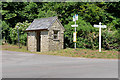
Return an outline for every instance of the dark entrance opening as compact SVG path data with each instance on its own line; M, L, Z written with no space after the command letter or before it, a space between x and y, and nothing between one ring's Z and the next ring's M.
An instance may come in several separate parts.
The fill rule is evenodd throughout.
M37 32L37 37L36 35L37 39L37 51L40 52L40 44L41 40L40 37L41 39L40 34L41 36L40 32Z

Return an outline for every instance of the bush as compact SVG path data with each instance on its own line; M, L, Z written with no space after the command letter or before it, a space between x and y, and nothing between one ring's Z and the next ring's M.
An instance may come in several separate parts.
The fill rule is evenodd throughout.
M16 26L18 26L20 27L18 28L19 32L19 38L20 42L22 45L26 45L27 39L27 33L25 32L26 28L32 23L28 23L28 21L26 21L22 23L17 23L16 25L14 28L10 28L9 32L10 30L10 38L12 42L12 44L16 44L18 40L18 36L17 27Z
M9 39L8 33L9 35L8 29L9 31L9 26L5 21L1 21L2 25L0 25L0 33L2 33L2 39L6 41L5 42Z
M94 28L89 22L85 22L79 15L79 20L77 22L78 25L77 30L77 43L76 41L77 45L77 48L87 48L94 49L98 49L99 45L99 28ZM120 46L119 47L120 41L120 36L119 38L120 34L120 29L118 30L116 30L113 26L112 30L110 26L106 26L108 27L106 29L102 29L102 36L101 34L102 40L102 48L110 50L108 49L116 49L118 50ZM65 26L65 30L66 30L64 34L65 36L65 48L68 47L72 47L70 48L74 47L73 38L74 27L73 29L71 26L72 25L76 24L72 21L70 22L66 25Z
M93 48L94 43L92 38L96 35L95 34L93 31L95 31L95 27L94 29L91 24L88 22L86 22L82 19L84 18L79 17L79 20L77 22L78 25L77 30L77 47L82 48L91 48L92 47ZM74 47L73 38L74 27L73 29L71 26L71 25L76 24L72 21L67 24L69 25L65 25L65 30L66 30L64 34L65 34L65 47Z
M108 49L117 49L117 51L120 47L119 45L120 41L120 36L119 38L120 34L119 30L120 32L120 30L120 29L118 30L111 31L107 30L102 33L102 35L103 43L102 41L103 48Z

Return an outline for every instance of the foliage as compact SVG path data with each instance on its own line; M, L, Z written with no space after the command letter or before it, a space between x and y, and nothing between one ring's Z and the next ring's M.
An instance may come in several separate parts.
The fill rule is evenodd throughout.
M2 38L5 40L9 39L8 38L8 33L9 35L8 29L9 31L9 26L5 21L1 21L2 25L0 25L0 30L1 28L0 34L1 32L3 36L4 35Z
M74 14L78 14L79 15L79 19L77 23L79 26L77 29L77 47L86 48L98 49L98 29L94 28L93 27L94 24L99 24L97 23L102 22L103 25L107 25L107 29L102 29L102 42L103 40L102 48L107 49L117 49L119 48L120 38L119 40L120 26L120 6L119 2L112 3L110 2L93 2L95 3L89 2L66 2L38 2L40 3L34 2L2 2L2 16L3 18L2 25L3 23L2 30L3 39L4 37L9 43L13 43L16 44L17 40L17 30L15 26L20 22L24 28L25 29L27 28L24 23L30 23L36 18L42 18L47 17L58 16L58 17L62 24L65 28L66 29L64 37L65 37L65 47L74 47L73 40L73 34L74 28L71 28L71 24L72 25L75 23L72 21L72 17ZM20 27L20 36L21 43L25 45L26 37L26 32L24 35L24 31L23 29L22 31ZM29 22L24 22L27 20Z
M26 45L27 39L27 33L25 32L26 28L31 24L27 22L29 21L27 21L22 23L17 23L15 27L16 28L10 28L9 32L10 30L10 38L13 44L16 44L18 39L18 35L17 28L16 26L20 26L18 28L19 32L19 36L20 42L21 44Z
M96 31L95 28L93 28L91 24L89 22L85 22L82 17L79 16L79 19L77 23L78 24L77 31L77 47L84 48L95 48L97 43L98 43L96 38L99 36L94 32L92 31ZM75 24L74 23L72 20L69 24L68 22L68 25L65 25L65 30L66 28L65 35L65 46L68 47L73 47L73 36L74 28L71 28L71 25ZM96 43L94 41L95 39Z
M119 39L118 35L118 31L117 30L113 31L107 31L107 30L102 33L102 37L103 43L102 41L103 48L108 49L119 49L119 44L118 44L120 39Z
M97 49L99 45L98 43L99 33L98 29L93 27L92 26L89 22L85 22L81 16L79 16L79 19L77 23L78 24L77 31L77 47L80 48L84 48ZM119 49L119 44L118 44L120 39L118 31L120 30L116 30L115 27L114 25L114 27L110 27L110 25L106 26L108 27L108 30L104 29L102 29L102 47L105 49ZM71 25L76 24L72 21L70 22L66 25L65 26L65 31L66 29L65 34L65 47L74 47L73 40L73 36L74 28L71 27Z

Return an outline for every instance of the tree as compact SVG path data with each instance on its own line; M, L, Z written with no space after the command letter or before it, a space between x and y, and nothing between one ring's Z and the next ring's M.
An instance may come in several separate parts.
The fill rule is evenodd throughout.
M12 44L16 44L17 42L18 37L17 28L16 26L20 27L18 28L19 32L20 42L22 45L26 45L27 39L27 33L25 32L26 28L32 23L27 22L29 21L24 21L26 22L20 23L20 22L16 24L15 28L10 28L9 32L10 30L10 38L12 42Z

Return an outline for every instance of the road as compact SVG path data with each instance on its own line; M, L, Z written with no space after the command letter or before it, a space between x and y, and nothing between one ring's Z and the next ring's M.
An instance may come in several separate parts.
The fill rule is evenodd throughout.
M35 54L20 52L7 51L3 51L2 60L3 64L2 66L3 74L3 78L118 78L118 60L110 59L93 59L81 58L65 57L59 56L45 55Z

